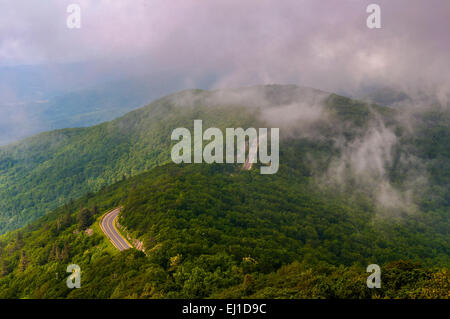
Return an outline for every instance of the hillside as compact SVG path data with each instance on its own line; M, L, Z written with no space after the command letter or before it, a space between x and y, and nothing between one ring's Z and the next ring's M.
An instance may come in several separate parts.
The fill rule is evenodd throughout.
M222 128L229 127L249 126L257 122L256 112L262 105L254 105L251 109L242 105L255 104L255 94L263 97L272 92L265 104L287 103L282 99L299 100L305 99L305 95L317 92L294 87L281 87L269 88L259 87L226 92L188 91L171 95L113 121L87 128L65 129L43 133L14 144L0 148L0 233L19 227L63 204L71 198L76 198L89 191L95 191L120 179L124 176L131 176L168 161L170 152L170 134L175 127L191 127L193 119L202 117L206 125Z
M59 92L55 95L48 95L36 97L32 100L17 100L12 102L0 101L0 145L5 145L41 132L64 128L85 127L112 120L128 112L144 105L154 99L168 93L167 88L163 88L163 83L158 85L151 83L147 79L137 78L129 78L111 81L103 84L98 84L69 91Z
M447 109L431 108L405 114L398 110L367 104L336 95L294 86L263 86L222 91L185 91L171 95L113 121L92 127L48 132L1 149L1 206L3 231L28 223L26 227L4 234L0 240L0 297L11 298L203 298L207 297L304 298L448 298L449 285L450 227L450 160L450 117ZM273 175L261 175L257 165L250 171L243 171L238 164L215 164L175 165L169 161L171 131L177 127L192 127L194 119L203 119L204 127L281 127L280 171ZM105 211L124 205L119 221L131 237L142 243L146 254L133 249L119 253L109 242L97 224ZM384 271L383 290L368 290L365 285L365 266L378 263ZM83 289L70 290L65 287L65 268L71 262L82 267Z
M189 108L175 107L170 101L170 97L155 102L148 106L116 120L87 128L66 129L43 133L15 144L0 148L0 232L19 227L64 203L71 198L76 198L89 191L95 191L126 176L135 175L170 159L170 133L174 127L192 125L192 120L198 112L204 112L204 107L200 106ZM245 123L245 117L243 113L224 112L219 109L215 112L205 113L215 125L223 125Z
M307 298L368 298L375 297L426 298L447 297L449 285L448 271L450 250L448 234L435 230L430 216L415 216L401 222L377 217L375 208L369 199L350 200L343 194L317 190L312 180L301 171L283 165L276 175L261 175L255 170L243 171L236 165L184 165L169 164L120 182L70 203L23 229L3 236L0 242L0 298L198 298L212 297ZM134 249L122 252L114 249L98 227L98 220L104 211L124 204L120 222L133 237L143 242L147 255ZM383 290L370 290L365 287L365 267L372 262L383 266ZM66 268L69 263L76 263L82 268L82 289L69 290L65 287ZM92 216L88 224L80 224L83 207L88 208ZM83 232L91 228L94 233Z
M417 189L415 180L410 180L410 176L430 175L434 193L441 192L438 196L430 194L427 198L439 207L449 202L447 186L450 179L447 170L441 168L448 167L449 115L440 111L429 111L416 115L411 121L416 128L412 133L398 118L402 117L389 108L371 105L315 90L293 86L262 86L230 90L210 91L186 91L170 95L113 121L86 128L64 129L43 133L8 146L0 148L0 233L20 227L72 199L78 198L87 192L94 192L127 176L132 176L169 161L172 130L177 127L192 127L194 119L203 119L204 127L281 127L282 139L290 139L295 143L300 140L306 140L315 145L307 155L313 158L313 168L325 181L338 180L346 186L350 175L353 184L358 181L367 188L374 188L367 181L375 181L381 193L384 186L396 186L408 190ZM348 172L340 168L344 162L354 162L354 170ZM300 150L286 147L282 152L294 154ZM375 154L363 154L370 151L370 143L374 143ZM368 177L360 173L361 169L368 171ZM319 149L324 150L319 158L316 153ZM418 202L424 202L423 191ZM426 190L432 190L427 180ZM340 169L338 174L331 169ZM284 160L289 163L291 156Z

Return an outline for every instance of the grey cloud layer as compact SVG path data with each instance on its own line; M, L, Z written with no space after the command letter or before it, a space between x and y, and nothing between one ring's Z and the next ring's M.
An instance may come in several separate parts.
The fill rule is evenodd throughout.
M376 1L292 0L279 1L271 0L213 0L91 1L85 0L57 1L3 0L0 12L0 65L57 62L97 59L121 60L136 57L141 68L148 67L181 71L186 78L187 85L195 86L196 78L208 73L219 74L216 86L236 86L261 83L297 83L327 90L352 92L362 85L374 85L395 86L405 90L415 90L419 86L429 88L446 97L450 83L450 42L447 37L450 26L450 2L446 0L421 1L417 0ZM67 4L78 2L82 9L82 30L68 30L65 25ZM366 6L372 2L380 3L382 10L382 30L370 30L364 25L367 17Z

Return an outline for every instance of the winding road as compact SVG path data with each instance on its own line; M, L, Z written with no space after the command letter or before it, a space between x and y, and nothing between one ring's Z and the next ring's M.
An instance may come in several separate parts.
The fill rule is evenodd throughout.
M115 247L121 251L128 249L132 247L128 242L118 231L115 224L117 217L121 210L121 208L116 208L104 216L100 223L100 227L105 234L110 240Z

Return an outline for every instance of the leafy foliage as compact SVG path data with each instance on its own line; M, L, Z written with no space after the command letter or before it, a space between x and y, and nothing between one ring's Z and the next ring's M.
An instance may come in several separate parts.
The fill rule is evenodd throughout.
M319 192L309 178L283 164L279 173L271 176L261 175L255 170L247 172L234 165L183 165L168 164L133 178L127 179L58 209L22 230L7 234L1 242L1 260L5 266L0 282L0 297L15 298L196 298L216 297L295 298L424 298L446 297L449 259L448 235L438 233L419 219L406 223L393 223L390 219L373 224L374 210L364 201L357 203L337 194ZM146 254L134 249L122 252L108 249L108 240L94 224L92 235L80 231L76 217L86 207L98 206L97 220L106 209L125 205L119 219L131 235L143 241ZM371 263L382 264L383 290L367 289L365 266ZM71 290L65 287L65 268L70 263L80 264L82 271L82 289ZM23 256L27 256L26 268L24 264ZM442 268L428 268L439 264ZM415 232L418 227L423 233Z
M95 191L120 180L125 176L133 176L170 160L171 131L177 127L191 128L194 120L201 114L205 124L223 128L229 125L237 127L241 125L248 126L249 117L243 109L217 107L212 110L200 104L184 107L176 106L173 101L181 97L175 95L159 100L146 107L130 113L116 120L88 128L66 129L43 133L10 146L0 148L0 233L17 228L62 205L72 198L77 198L90 191Z
M328 118L309 129L320 138L300 137L295 130L283 136L280 148L280 171L274 175L260 175L258 164L250 171L242 171L240 166L231 164L193 165L168 164L171 130L176 127L192 128L193 119L202 118L206 127L266 126L257 120L260 108L250 109L226 104L208 105L211 92L189 91L170 96L116 120L90 128L62 130L46 133L0 150L0 225L3 232L37 219L21 229L7 233L0 238L0 298L205 298L209 297L296 298L448 298L450 254L449 222L450 196L449 190L450 134L448 111L433 110L419 114L415 119L418 130L412 135L396 120L396 110L365 104L332 94L324 102ZM372 193L350 178L342 187L319 185L318 179L343 152L336 141L349 145L368 132L372 123L378 121L389 128L400 142L395 146L393 160L387 165L385 178L399 189L406 188L416 167L401 160L407 155L419 160L421 173L430 180L426 188L415 188L412 197L417 209L411 214L398 209L387 209L381 214ZM145 253L134 249L118 253L97 226L102 213L119 206L124 206L118 220L130 235L144 244ZM274 103L289 104L289 94L298 94L298 88L287 86L262 87L265 98ZM65 284L66 268L69 263L79 264L82 270L82 289L69 290ZM367 289L365 267L373 262L382 266L382 289Z

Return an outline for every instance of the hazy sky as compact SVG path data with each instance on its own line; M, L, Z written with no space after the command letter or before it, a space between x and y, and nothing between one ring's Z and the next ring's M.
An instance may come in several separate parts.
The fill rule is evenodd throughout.
M45 0L0 0L0 66L21 64L58 63L91 60L129 61L138 70L156 67L169 72L175 70L186 77L187 86L195 86L197 78L210 74L218 74L216 86L235 86L268 83L295 83L332 91L352 92L362 85L382 84L410 88L436 86L444 92L450 83L450 0L371 0L199 0ZM381 5L382 29L368 29L366 8L371 2ZM67 5L77 2L81 7L81 29L67 29Z

